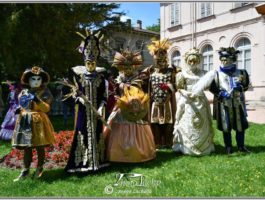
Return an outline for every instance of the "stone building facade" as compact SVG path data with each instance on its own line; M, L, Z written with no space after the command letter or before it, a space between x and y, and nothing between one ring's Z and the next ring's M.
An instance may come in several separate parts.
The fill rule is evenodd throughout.
M233 46L240 51L238 58L238 67L247 70L250 75L251 83L251 87L246 94L246 99L253 101L265 101L265 78L264 74L265 70L265 4L261 2L250 3L246 2L177 2L173 3L160 3L161 39L168 38L173 43L169 51L169 59L172 64L181 67L184 63L184 59L183 55L191 48L198 47L203 55L203 69L206 71L213 69L218 69L220 63L217 51L221 47Z

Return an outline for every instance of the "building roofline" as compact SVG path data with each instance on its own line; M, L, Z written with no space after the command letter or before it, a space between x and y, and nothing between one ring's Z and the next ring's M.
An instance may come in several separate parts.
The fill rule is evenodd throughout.
M144 29L140 29L140 28L133 27L133 29L132 27L133 31L137 32L141 32L154 35L160 36L160 33L157 32Z

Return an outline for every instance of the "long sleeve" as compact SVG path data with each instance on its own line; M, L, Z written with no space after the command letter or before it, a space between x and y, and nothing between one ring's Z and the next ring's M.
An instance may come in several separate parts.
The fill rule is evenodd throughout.
M206 90L210 89L210 90L212 93L211 89L213 85L214 80L217 72L215 71L217 70L212 70L208 72L203 76L202 76L198 82L193 86L192 91L193 93L198 95L200 93Z
M36 103L37 102L33 102L34 104L33 108L37 111L41 111L46 113L50 111L51 107L52 106L50 106L53 100L53 97L49 89L47 88L45 88L45 90L39 97L39 99L40 101Z
M240 70L241 73L243 77L242 84L244 92L245 91L247 91L250 83L249 78L248 72L245 70Z

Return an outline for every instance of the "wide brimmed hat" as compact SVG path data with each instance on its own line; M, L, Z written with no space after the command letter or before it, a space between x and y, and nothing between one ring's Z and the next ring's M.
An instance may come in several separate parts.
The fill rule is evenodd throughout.
M220 58L227 57L225 58L230 58L231 60L235 62L237 59L237 54L240 52L233 47L226 47L228 48L221 47L218 52L220 61L222 59Z
M42 85L47 84L49 83L50 79L50 77L48 73L44 71L41 67L35 66L29 69L26 69L22 75L21 80L21 84L28 85L29 83L29 78L33 76L41 76L42 78Z
M124 50L120 52L116 52L112 66L117 68L119 71L123 71L127 69L128 68L132 68L133 70L137 70L141 65L142 67L143 61L140 51L136 51Z

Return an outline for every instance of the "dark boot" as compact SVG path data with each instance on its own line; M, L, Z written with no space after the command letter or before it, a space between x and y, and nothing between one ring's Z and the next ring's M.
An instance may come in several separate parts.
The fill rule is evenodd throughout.
M246 148L244 144L245 136L245 132L238 132L237 130L236 134L236 138L238 149L239 152L246 153L251 153L251 151L250 151Z
M230 146L226 147L226 152L229 156L230 155L233 153L232 148L233 147Z
M251 151L249 150L244 146L240 147L238 147L238 151L244 153L251 153Z
M35 172L34 173L33 178L37 179L41 177L43 173L43 168L45 157L45 150L43 146L38 147L36 148L38 156L38 164Z
M228 155L232 154L232 145L231 132L223 132L223 137L225 146L226 152Z

